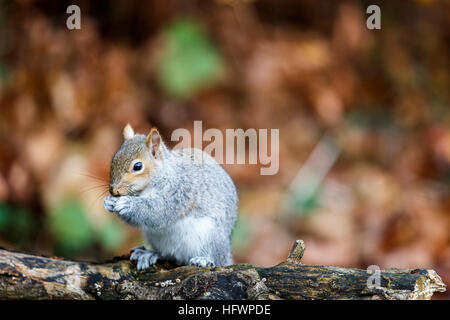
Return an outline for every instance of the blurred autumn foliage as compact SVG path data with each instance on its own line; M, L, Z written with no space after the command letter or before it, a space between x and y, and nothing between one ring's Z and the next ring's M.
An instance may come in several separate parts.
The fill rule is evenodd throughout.
M284 260L294 240L303 238L307 247L303 263L365 268L373 264L382 267L433 268L450 284L450 3L446 1L376 1L381 8L382 30L367 30L365 8L374 1L221 0L211 1L17 1L0 1L0 246L39 253L94 260L124 253L143 241L138 230L127 226L103 209L102 201L107 189L110 159L121 142L121 129L129 121L138 132L148 132L151 126L157 126L170 146L170 133L177 128L193 129L193 120L202 120L204 128L280 128L280 169L277 175L261 177L258 165L224 165L239 187L240 217L233 236L235 261L269 266ZM72 3L81 7L81 30L68 31L66 9ZM333 150L334 158L326 157L328 151Z

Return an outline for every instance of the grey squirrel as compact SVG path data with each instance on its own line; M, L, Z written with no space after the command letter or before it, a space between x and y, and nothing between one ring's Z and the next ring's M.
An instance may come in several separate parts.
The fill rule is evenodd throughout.
M147 269L159 259L168 259L184 265L207 266L225 266L233 263L231 251L231 235L237 216L237 205L238 199L235 186L229 175L211 156L199 149L190 148L169 150L164 144L158 131L154 129L147 135L135 134L133 129L128 123L123 130L124 142L113 156L110 171L109 195L104 199L104 206L107 211L114 212L124 221L132 225L140 227L146 240L152 247L152 251L139 247L133 248L130 260L137 260L137 270Z

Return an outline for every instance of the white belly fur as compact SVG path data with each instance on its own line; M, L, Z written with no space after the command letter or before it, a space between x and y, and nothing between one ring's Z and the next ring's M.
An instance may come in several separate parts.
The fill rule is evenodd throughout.
M209 254L205 250L208 246L208 242L215 229L213 219L206 217L194 217L191 215L182 218L169 227L158 231L144 230L144 234L147 240L154 250L156 250L162 257L175 259L179 263L187 264L191 258L198 256L206 256Z

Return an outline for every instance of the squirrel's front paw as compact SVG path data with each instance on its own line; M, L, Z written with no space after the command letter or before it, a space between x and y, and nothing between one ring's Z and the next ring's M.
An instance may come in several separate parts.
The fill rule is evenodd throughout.
M105 209L110 212L114 212L115 211L115 207L117 199L119 198L115 197L111 196L113 195L107 195L109 196L105 197L103 204Z
M122 216L130 214L132 211L132 200L131 196L121 196L117 198L117 199L114 206L114 211L118 213L118 214Z
M132 253L130 257L130 260L137 260L137 270L143 270L147 269L152 265L154 265L159 258L159 256L156 252L148 250L147 250L143 247L137 247L132 250Z
M206 257L194 257L189 260L189 265L192 265L200 267L215 267L215 263L210 258Z

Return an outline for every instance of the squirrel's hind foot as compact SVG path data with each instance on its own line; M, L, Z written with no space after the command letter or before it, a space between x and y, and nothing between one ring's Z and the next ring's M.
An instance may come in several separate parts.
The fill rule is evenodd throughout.
M136 247L132 249L132 253L130 257L130 260L136 260L137 262L137 270L144 270L155 264L160 257L156 252L150 250L146 250L145 247L141 246L140 247Z
M200 267L215 267L215 264L211 258L205 257L197 256L199 257L194 257L189 260L189 265L192 265Z

